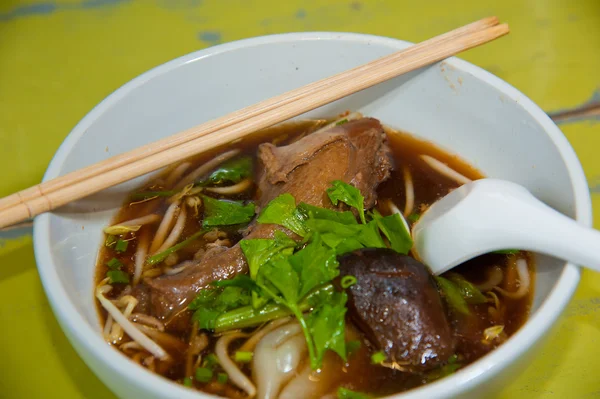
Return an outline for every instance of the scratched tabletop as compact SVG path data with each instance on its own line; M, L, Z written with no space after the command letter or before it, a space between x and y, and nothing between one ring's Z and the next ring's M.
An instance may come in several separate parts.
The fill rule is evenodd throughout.
M596 228L600 228L600 90L600 0L417 1L383 0L263 0L0 0L0 197L38 183L58 146L73 127L90 109L114 90L142 72L181 55L216 44L253 36L293 31L352 31L388 36L416 42L491 14L510 24L511 34L493 44L493 52L483 47L464 53L461 57L493 73L518 88L553 116L575 149L585 169L593 199ZM114 398L113 394L92 373L74 351L60 329L47 302L35 266L30 229L25 228L0 233L0 397L21 398ZM579 288L562 319L543 348L524 373L498 393L498 398L577 398L600 397L600 275L585 271Z

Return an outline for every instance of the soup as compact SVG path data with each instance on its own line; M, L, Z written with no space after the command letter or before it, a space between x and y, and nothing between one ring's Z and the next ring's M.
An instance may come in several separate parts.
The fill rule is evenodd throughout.
M459 371L506 341L526 320L532 299L534 275L532 257L526 252L511 249L478 257L440 276L432 276L427 267L411 256L410 228L430 204L464 183L483 176L461 160L407 134L387 128L374 119L351 113L336 120L312 120L285 124L256 133L251 138L174 165L130 195L111 226L105 229L106 237L98 259L96 296L105 340L141 366L192 389L230 398L356 398L379 397L408 390Z

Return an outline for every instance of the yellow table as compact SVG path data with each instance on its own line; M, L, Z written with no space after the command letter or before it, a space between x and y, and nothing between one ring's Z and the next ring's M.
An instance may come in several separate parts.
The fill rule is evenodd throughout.
M465 53L462 57L488 70L517 87L547 111L580 109L597 95L600 82L600 0L415 1L377 0L264 0L2 0L0 8L0 197L39 182L51 157L71 128L105 96L138 74L175 57L208 46L252 36L291 31L356 31L418 41L487 15L496 15L510 24L513 33L494 44ZM114 397L81 361L62 333L48 305L35 268L30 232L1 233L0 247L0 396L15 398L109 398ZM579 290L549 341L527 371L503 391L498 398L588 398L600 396L600 275L585 271ZM579 155L588 176L597 216L600 205L600 160L596 150L600 144L600 130L594 115L562 119L561 127Z

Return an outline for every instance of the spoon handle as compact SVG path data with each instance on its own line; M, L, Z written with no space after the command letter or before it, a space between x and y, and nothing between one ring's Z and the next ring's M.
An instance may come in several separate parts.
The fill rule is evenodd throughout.
M511 231L515 234L513 238L521 243L518 247L556 257L600 272L600 232L594 229L583 226L574 220L562 214L532 196L522 203L522 208L513 216Z

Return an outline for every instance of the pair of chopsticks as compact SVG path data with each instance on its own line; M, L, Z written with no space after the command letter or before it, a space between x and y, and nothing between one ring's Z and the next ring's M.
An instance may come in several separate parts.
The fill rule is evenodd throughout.
M11 225L59 207L97 192L156 170L178 161L245 137L254 132L271 126L403 74L434 63L464 51L491 41L508 33L510 28L505 24L499 24L497 17L490 17L464 26L363 65L290 91L152 143L10 195L0 200L0 228Z

